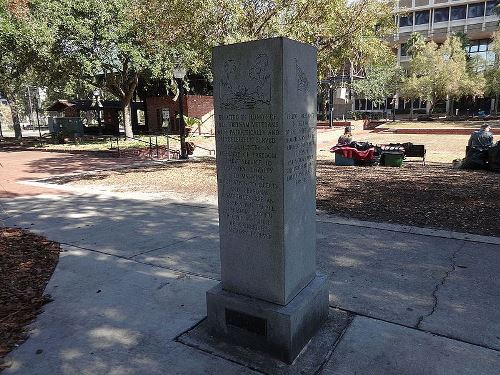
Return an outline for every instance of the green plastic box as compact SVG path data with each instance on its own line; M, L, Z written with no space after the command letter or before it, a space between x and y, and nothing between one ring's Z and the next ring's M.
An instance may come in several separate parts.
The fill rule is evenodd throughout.
M404 154L401 152L385 152L384 154L383 152L384 160L384 166L395 167L401 167L403 160Z

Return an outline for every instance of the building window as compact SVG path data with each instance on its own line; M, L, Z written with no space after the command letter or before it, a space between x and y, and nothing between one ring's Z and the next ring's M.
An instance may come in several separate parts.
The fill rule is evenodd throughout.
M490 40L486 39L476 40L471 41L467 49L467 52L471 59L476 60L476 67L478 71L482 71L488 66L492 66L495 60L495 55L493 51L491 51L491 45Z
M475 4L469 4L468 9L468 18L472 18L483 17L484 13L484 3L479 3Z
M465 19L466 17L466 11L467 7L465 5L463 6L459 6L451 7L451 20L458 20Z
M495 8L498 3L498 1L496 0L492 0L494 1L488 1L486 2L486 6L485 15L488 16L496 14L494 12L494 10Z
M468 53L471 54L471 53L484 52L490 50L490 40L486 39L482 39L480 40L475 40L471 41L468 47Z
M449 19L449 8L439 8L434 10L434 23L441 22L447 22Z
M429 24L429 11L427 10L425 11L423 11L415 12L415 25Z
M400 16L399 21L399 26L402 27L412 26L413 24L413 14L406 16Z

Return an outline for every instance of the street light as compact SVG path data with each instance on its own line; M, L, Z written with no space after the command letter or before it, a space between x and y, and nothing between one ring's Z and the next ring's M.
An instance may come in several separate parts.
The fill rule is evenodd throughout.
M95 107L97 121L98 123L98 129L99 135L102 135L101 117L100 114L101 109L103 106L100 100L100 94L101 94L99 89L95 89L93 93L94 99L91 105L91 107Z
M40 97L40 92L38 87L36 87L35 100L35 107L37 122L39 133L39 137L41 141L42 136L41 131L41 127L40 122L39 115Z
M328 85L328 104L329 110L328 108L329 114L328 118L329 122L329 128L333 128L334 100L334 88L336 81L336 77L331 74L323 80L320 82Z
M181 150L180 159L188 159L185 137L186 136L185 131L185 125L183 111L183 81L186 74L186 69L178 65L177 67L173 69L173 75L178 87L179 93L179 110L180 128L180 132Z
M333 128L333 123L334 107L333 109L334 103L334 91L333 89L334 85L334 81L331 77L330 79L329 86L329 127L330 129Z

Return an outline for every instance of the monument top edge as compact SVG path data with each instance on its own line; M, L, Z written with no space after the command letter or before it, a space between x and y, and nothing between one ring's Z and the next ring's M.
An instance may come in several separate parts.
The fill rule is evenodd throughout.
M233 47L252 44L265 41L270 41L279 40L293 43L298 44L312 48L317 49L316 47L308 43L306 43L292 39L291 39L287 37L279 36L281 37L275 37L259 39L242 42L227 44L215 46L214 45L213 50L222 48Z

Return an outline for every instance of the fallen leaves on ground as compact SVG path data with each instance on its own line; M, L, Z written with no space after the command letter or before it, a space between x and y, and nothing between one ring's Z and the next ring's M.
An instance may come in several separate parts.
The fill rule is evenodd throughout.
M498 215L500 208L500 174L484 171L455 170L448 165L433 165L423 166L416 163L407 163L401 168L379 167L338 167L331 161L319 161L317 169L317 207L322 210L340 216L356 218L362 220L392 223L451 230L486 235L499 236Z
M3 365L2 358L17 345L27 338L27 326L36 316L43 305L51 300L49 295L43 295L44 289L50 278L58 261L60 249L59 244L42 237L17 228L0 228L0 372Z

